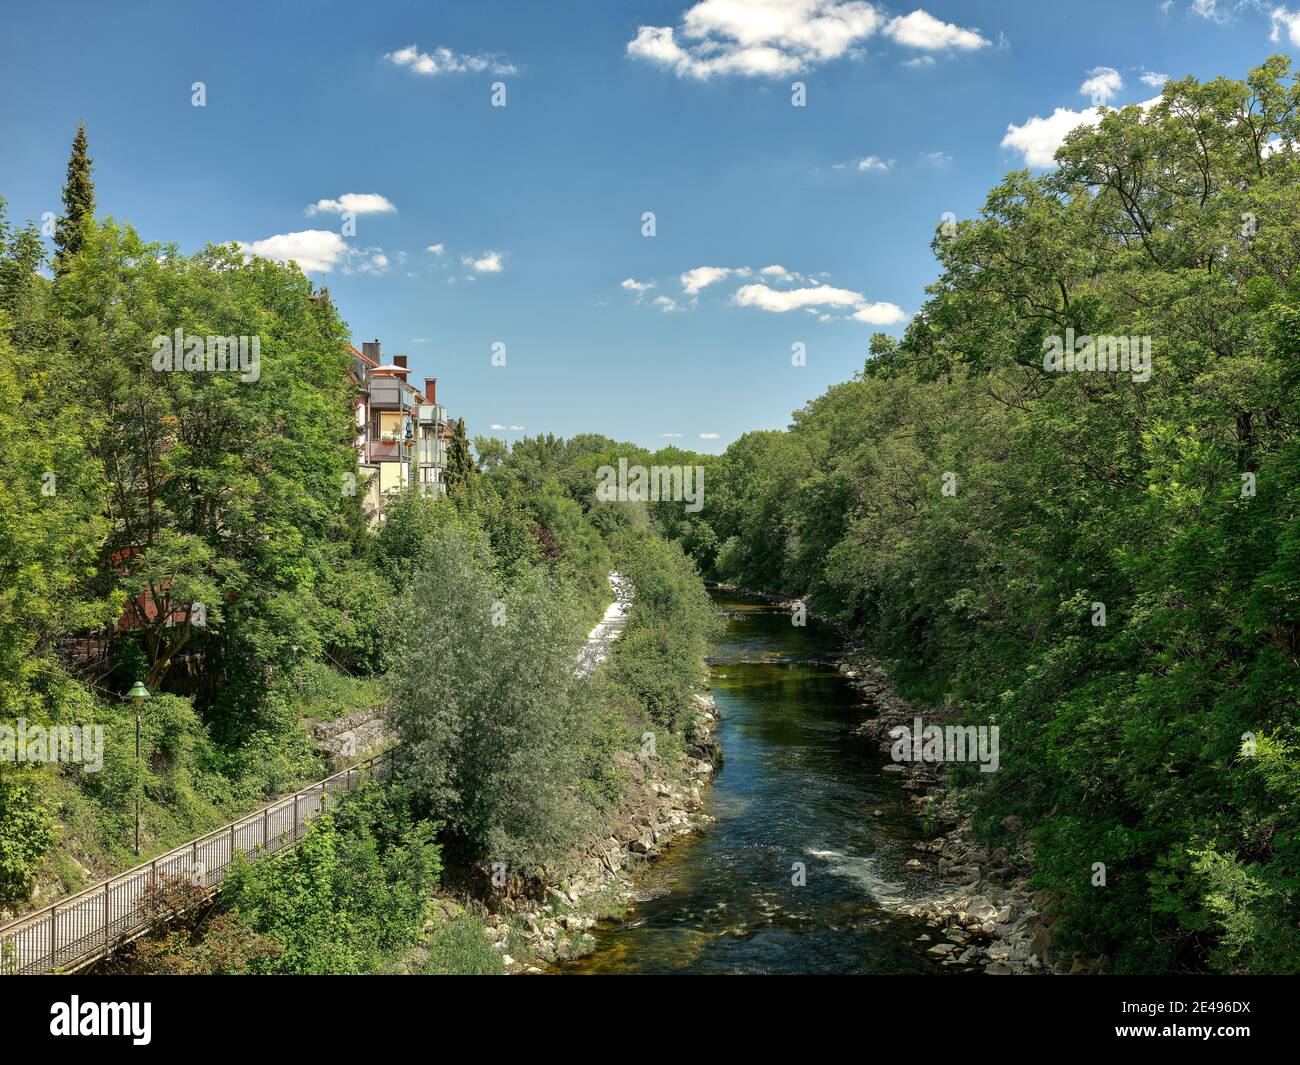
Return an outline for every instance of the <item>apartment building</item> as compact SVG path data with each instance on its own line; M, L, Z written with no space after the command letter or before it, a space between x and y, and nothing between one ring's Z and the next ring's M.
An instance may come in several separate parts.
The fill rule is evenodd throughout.
M363 342L360 350L352 346L353 376L357 383L355 417L359 473L357 489L364 494L364 507L374 520L382 520L383 505L389 497L414 484L428 494L443 494L447 452L452 434L444 407L437 402L437 378L424 378L422 391L411 382L407 356L398 354L385 363L379 339Z

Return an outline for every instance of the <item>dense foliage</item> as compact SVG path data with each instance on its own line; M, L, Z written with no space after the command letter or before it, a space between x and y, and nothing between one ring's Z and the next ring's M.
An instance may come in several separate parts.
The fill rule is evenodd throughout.
M917 693L1001 728L1002 770L975 784L976 815L991 837L1011 812L1033 826L1040 881L1054 894L1062 947L1111 956L1122 970L1214 969L1263 972L1300 971L1300 712L1300 482L1300 155L1300 88L1285 59L1273 58L1243 81L1171 82L1150 111L1131 106L1071 133L1050 174L1013 173L989 193L983 212L933 243L943 271L901 342L878 336L863 372L797 411L789 432L747 433L710 466L706 509L678 532L709 574L803 597L867 635ZM1150 337L1150 380L1140 372L1044 372L1044 353L1071 328L1075 336ZM1095 862L1107 865L1106 887L1092 886Z

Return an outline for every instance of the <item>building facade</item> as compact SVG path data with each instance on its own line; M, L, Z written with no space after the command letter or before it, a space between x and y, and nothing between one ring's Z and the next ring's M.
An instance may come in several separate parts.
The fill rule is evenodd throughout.
M446 456L452 432L443 406L437 402L437 378L425 378L422 391L410 381L407 356L395 355L387 364L383 359L379 339L362 343L361 351L352 346L353 363L352 372L357 385L355 400L356 447L358 454L357 491L363 494L365 510L372 520L382 520L385 501L411 485L417 485L424 494L445 495Z

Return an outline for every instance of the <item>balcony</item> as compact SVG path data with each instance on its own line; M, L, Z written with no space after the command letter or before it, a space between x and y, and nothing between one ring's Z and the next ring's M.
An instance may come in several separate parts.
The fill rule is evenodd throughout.
M426 404L419 405L418 419L421 424L444 424L446 420L445 406L438 404Z
M408 461L410 457L410 445L404 442L377 440L367 440L366 451L367 462L387 462Z
M421 465L446 466L446 446L441 439L426 437L419 442L418 449L418 461Z
M410 410L413 405L413 392L395 378L370 378L369 387L369 406L371 410Z

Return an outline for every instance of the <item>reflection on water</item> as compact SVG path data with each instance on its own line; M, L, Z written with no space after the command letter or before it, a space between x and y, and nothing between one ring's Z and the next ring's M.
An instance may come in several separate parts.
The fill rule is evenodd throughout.
M793 627L788 611L733 592L715 592L715 603L728 615L728 631L711 658L712 690L722 718L718 732L726 761L709 793L705 811L717 819L699 834L680 841L637 877L638 904L626 919L599 926L595 952L554 970L563 973L913 973L937 971L915 939L924 926L886 913L880 903L917 893L927 884L924 875L904 868L919 830L905 794L889 774L881 773L882 755L850 732L862 715L854 692L831 664L838 643L834 634L810 621L806 627ZM795 862L806 867L806 885L792 884Z

